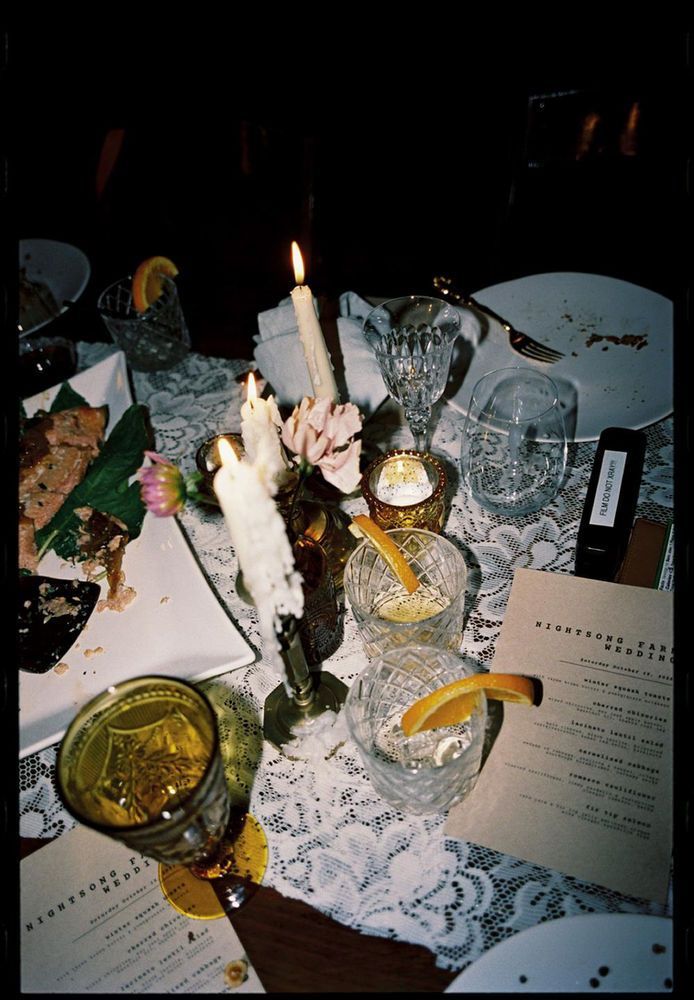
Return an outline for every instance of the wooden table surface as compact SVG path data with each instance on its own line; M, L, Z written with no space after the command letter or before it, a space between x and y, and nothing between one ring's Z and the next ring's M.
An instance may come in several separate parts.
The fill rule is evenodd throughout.
M242 909L233 916L232 923L266 991L291 993L424 992L442 993L458 973L437 969L433 953L423 947L360 933L325 916L305 902L287 898L268 886L261 885ZM24 857L51 842L44 839L20 838L20 856Z

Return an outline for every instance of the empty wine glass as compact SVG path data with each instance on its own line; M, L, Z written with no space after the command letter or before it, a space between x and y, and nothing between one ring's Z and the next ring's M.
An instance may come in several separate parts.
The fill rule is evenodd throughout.
M78 821L160 862L159 877L164 895L177 910L195 918L216 918L240 908L261 880L267 863L267 842L261 825L246 811L233 806L222 763L216 713L208 698L190 683L163 676L144 676L113 685L82 708L68 728L59 748L56 770L58 792L67 809Z
M517 367L497 370L484 375L473 388L463 431L461 450L461 467L464 481L474 499L491 512L505 516L520 516L538 511L555 496L563 479L567 454L567 438L556 385L549 377L534 369Z
M412 295L388 300L371 311L364 322L364 336L376 355L389 394L402 405L418 451L428 452L431 441L430 421L432 406L442 396L448 378L453 346L461 328L460 314L454 305L435 298Z

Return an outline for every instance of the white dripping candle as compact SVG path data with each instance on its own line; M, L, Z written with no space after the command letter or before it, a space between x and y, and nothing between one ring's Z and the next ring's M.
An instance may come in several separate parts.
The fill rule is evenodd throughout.
M291 291L291 295L301 341L315 398L329 398L339 403L339 396L332 366L323 335L314 307L312 293L310 287L304 283L304 264L298 245L294 240L291 246L296 287Z
M281 417L273 395L266 400L258 397L254 374L250 371L247 386L247 397L241 408L241 433L245 451L250 462L258 468L272 494L276 492L278 484L288 468L280 440Z
M280 648L277 636L282 627L282 616L291 615L297 618L302 617L304 604L301 576L295 568L293 554L282 517L258 469L247 461L238 459L228 442L223 439L218 443L222 464L213 481L213 488L226 522L246 587L252 594L258 613L265 657L284 677L284 669L279 653Z

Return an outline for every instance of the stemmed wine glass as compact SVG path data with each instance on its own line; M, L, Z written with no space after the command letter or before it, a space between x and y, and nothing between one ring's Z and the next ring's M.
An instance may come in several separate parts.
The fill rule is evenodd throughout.
M203 692L188 682L163 676L143 676L114 685L85 705L69 726L60 746L56 766L57 790L66 807L78 821L160 862L159 877L164 895L175 908L193 918L215 918L239 909L261 881L267 862L267 842L261 826L249 813L233 807L223 767L215 709Z
M453 347L461 328L460 314L453 304L431 297L411 295L388 300L371 311L364 322L364 335L376 356L389 394L404 407L406 419L414 438L416 451L427 452L431 442L430 419L433 404L441 397L445 388L450 368Z

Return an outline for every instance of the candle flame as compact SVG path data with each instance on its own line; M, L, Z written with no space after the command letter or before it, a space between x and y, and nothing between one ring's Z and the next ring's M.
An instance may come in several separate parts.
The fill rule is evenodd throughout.
M298 244L293 240L291 245L292 255L292 259L294 271L295 281L297 285L303 285L305 277L304 263Z
M232 470L235 469L239 462L239 460L230 442L223 438L219 439L218 447L219 455L221 460L222 466L228 470Z
M253 372L249 372L247 387L247 400L252 406L254 401L257 399L257 391L255 379Z

